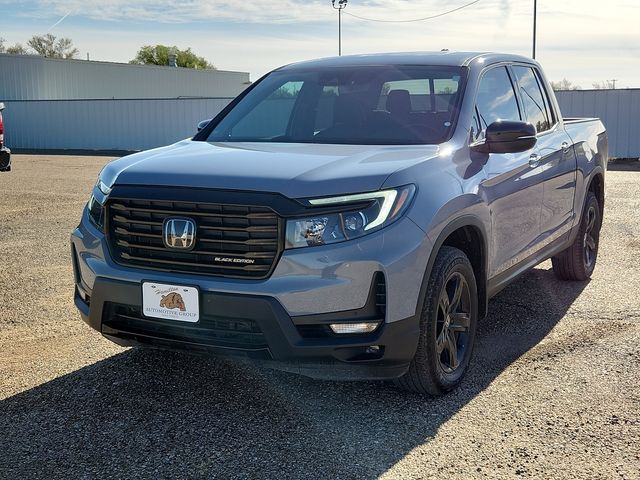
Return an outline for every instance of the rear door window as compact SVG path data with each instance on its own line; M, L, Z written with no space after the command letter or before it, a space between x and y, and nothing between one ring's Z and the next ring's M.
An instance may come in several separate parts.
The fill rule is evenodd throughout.
M522 101L527 120L535 126L538 132L543 132L551 128L552 122L547 101L540 86L540 83L532 68L523 66L515 65L512 68L517 80L520 97Z
M387 82L383 84L381 94L378 103L378 110L387 110L389 92L398 91L406 92L410 100L411 107L411 111L424 111L428 110L430 105L429 98L431 91L428 79L419 79L415 80L402 80Z
M455 98L455 94L457 93L459 85L459 77L455 77L453 78L437 78L433 80L434 88L434 95L435 101L434 110L437 112L443 112L450 111L452 107L452 102Z

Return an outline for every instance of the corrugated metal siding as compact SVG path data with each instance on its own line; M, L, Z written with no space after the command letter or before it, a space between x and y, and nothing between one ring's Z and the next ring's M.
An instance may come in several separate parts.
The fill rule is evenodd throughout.
M36 56L23 56L0 54L0 101L23 100L96 99L206 97L236 97L249 83L249 73L214 70L201 70L153 66L143 66L115 63L52 59Z
M555 93L564 117L599 117L603 122L608 132L609 144L609 155L613 158L633 158L640 157L640 89L618 89L614 90L591 90L559 91Z
M111 150L141 150L166 145L194 135L198 121L215 117L233 98L199 98L193 99L90 100L26 101L5 102L6 108L3 113L5 122L5 143L10 149L64 149Z

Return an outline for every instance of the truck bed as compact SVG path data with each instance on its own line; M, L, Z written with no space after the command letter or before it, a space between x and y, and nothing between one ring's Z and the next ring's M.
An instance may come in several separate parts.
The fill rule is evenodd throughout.
M563 117L563 118L565 125L567 124L571 124L587 122L596 121L600 121L600 119L596 117Z

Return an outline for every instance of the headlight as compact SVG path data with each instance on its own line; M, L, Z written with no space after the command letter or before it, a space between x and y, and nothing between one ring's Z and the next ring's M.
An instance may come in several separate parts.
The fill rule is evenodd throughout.
M368 193L326 198L312 199L308 201L310 205L320 207L334 207L342 211L334 213L321 214L300 219L287 220L286 229L286 248L294 248L324 245L354 239L383 228L401 216L409 205L415 192L415 186L409 185L400 188ZM359 204L359 207L349 208L349 204Z
M105 195L109 195L112 189L102 181L103 180L99 177L97 181L95 186Z
M98 177L87 206L89 217L91 221L98 229L103 230L104 224L104 204L106 203L107 197L112 192L112 185L106 183L103 179L103 169L98 176Z
M95 226L100 230L102 230L104 226L104 206L97 201L95 197L92 194L87 205L88 213L90 219Z

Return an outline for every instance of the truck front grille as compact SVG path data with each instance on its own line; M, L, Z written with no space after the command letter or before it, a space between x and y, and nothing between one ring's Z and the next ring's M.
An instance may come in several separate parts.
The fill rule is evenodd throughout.
M264 278L269 275L280 253L280 219L269 207L173 201L128 199L115 199L107 203L109 244L116 262L120 264L159 270L229 277ZM169 217L188 218L196 223L196 238L194 247L189 252L166 247L163 240L163 221Z

